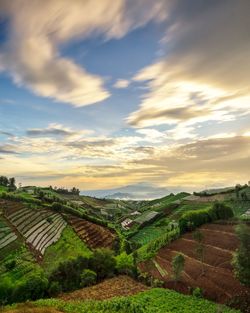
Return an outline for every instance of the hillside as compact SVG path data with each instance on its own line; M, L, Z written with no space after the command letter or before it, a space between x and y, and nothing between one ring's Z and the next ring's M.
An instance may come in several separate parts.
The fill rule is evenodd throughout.
M71 301L85 299L103 300L117 296L128 296L151 287L166 287L191 296L190 301L197 305L205 306L209 303L191 295L198 287L203 297L221 303L227 303L246 312L246 299L249 289L241 285L235 276L231 260L240 243L235 233L235 225L248 222L250 206L250 187L246 185L241 187L193 193L193 195L183 192L148 201L119 200L115 199L101 199L79 195L79 191L76 187L71 191L61 188L42 188L34 186L22 187L17 189L1 186L0 194L0 302L4 304L60 295L60 300L41 300L36 304L53 306L54 310L71 312ZM161 299L166 298L170 307L182 296L171 291L162 292L159 288L127 299L130 308L144 300L144 294ZM174 283L172 261L177 252L185 256L185 265L180 281ZM199 228L204 237L204 259L202 264L196 253L196 243L191 233ZM106 304L96 303L96 307L107 306L112 311L117 300L112 300ZM122 276L115 277L121 274L128 274L141 282L136 282ZM82 305L90 309L90 304L85 301ZM237 304L237 298L241 298L241 305ZM85 289L78 289L90 285L94 285ZM169 294L174 298L170 301ZM126 300L120 299L119 304ZM77 305L74 310L78 313Z

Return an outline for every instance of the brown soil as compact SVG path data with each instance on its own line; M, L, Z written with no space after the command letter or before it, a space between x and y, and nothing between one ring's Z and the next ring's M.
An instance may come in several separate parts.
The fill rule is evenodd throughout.
M204 263L202 264L196 252L197 244L193 237L192 233L188 233L158 251L156 257L152 260L144 262L139 265L141 271L150 273L153 276L164 281L166 287L185 293L189 293L191 289L198 287L202 289L205 297L221 303L226 303L237 295L246 292L250 292L249 288L243 287L235 277L233 273L232 261L233 253L237 248L239 243L234 231L234 225L229 225L209 224L201 227L200 230L204 236L203 242L205 246L204 251ZM185 260L185 264L179 284L173 283L173 276L171 263L174 256L180 252L184 254ZM163 277L155 265L156 261L166 273Z
M138 293L149 289L149 288L127 276L121 276L109 279L94 286L85 288L69 293L60 294L59 298L66 300L85 300L83 299L101 300L108 299L113 297L122 296L126 296L133 295Z
M26 305L24 304L19 306L21 307L16 308L18 309L5 310L2 312L15 313L62 313L62 312L57 310L53 308L44 307L38 308L34 307L31 305Z
M79 237L85 242L86 242L89 247L93 249L103 247L112 249L114 244L115 236L110 230L102 226L93 223L88 221L74 216L70 216L68 219L69 224L71 225Z

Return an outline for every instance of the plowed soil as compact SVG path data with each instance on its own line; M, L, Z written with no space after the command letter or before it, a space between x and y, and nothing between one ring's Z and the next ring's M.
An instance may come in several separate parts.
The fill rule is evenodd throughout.
M79 237L92 249L99 248L103 247L112 249L114 244L115 236L110 230L102 226L93 223L88 221L74 216L70 216L68 219L69 224L71 225Z
M98 300L102 300L120 296L130 296L149 289L149 288L127 276L120 276L114 278L108 279L103 282L91 287L87 287L70 293L65 293L60 295L59 298L66 300L82 300L87 299Z
M239 242L234 231L234 225L207 224L201 227L200 230L204 236L203 242L204 246L204 261L202 265L196 251L197 243L193 238L193 233L188 233L184 235L164 248L160 249L154 259L144 262L139 265L141 271L150 273L153 276L164 281L167 288L175 289L184 293L190 293L190 288L201 288L205 297L220 303L226 303L236 296L246 292L250 292L250 290L240 284L233 274L232 259L234 251L238 248ZM171 263L173 258L177 253L182 253L185 258L185 263L180 282L174 283ZM161 270L159 272L159 266Z

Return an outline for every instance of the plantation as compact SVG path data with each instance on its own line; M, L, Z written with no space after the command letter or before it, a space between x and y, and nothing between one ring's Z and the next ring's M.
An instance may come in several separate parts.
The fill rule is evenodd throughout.
M218 312L225 313L235 313L239 311L222 306L203 299L199 299L191 296L182 295L174 291L161 289L154 289L129 297L115 298L111 300L101 301L77 301L75 302L52 299L35 301L34 306L43 307L55 308L64 312L71 313L113 313L117 312L122 313L188 313L214 313Z

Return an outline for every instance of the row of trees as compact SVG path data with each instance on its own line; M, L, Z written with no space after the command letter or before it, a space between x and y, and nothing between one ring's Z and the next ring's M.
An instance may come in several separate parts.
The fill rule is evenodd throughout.
M54 187L50 186L49 188L54 191L61 194L75 195L79 195L80 194L80 190L78 188L74 187L71 189L69 189L61 187L56 187L56 186Z
M0 176L0 186L8 187L10 191L11 190L15 190L16 188L15 182L15 178L14 177L8 178L5 176Z

